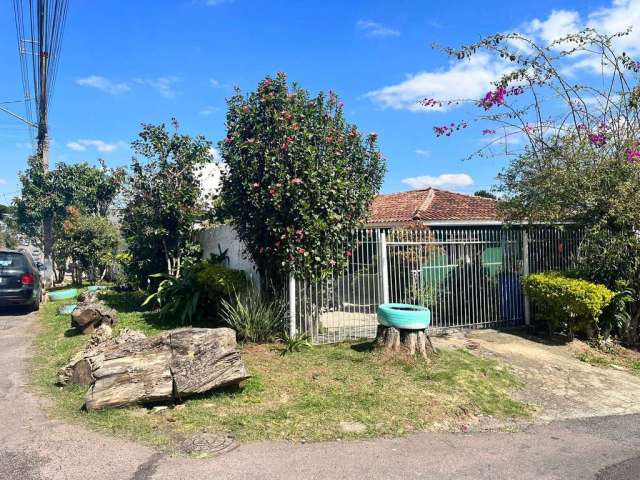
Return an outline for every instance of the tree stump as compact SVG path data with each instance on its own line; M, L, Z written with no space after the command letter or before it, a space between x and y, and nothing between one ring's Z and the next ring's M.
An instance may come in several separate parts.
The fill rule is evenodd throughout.
M426 330L427 329L415 330L398 329L390 326L378 325L375 343L375 348L383 350L392 354L405 354L411 356L419 355L426 359L428 349L435 354L436 351Z

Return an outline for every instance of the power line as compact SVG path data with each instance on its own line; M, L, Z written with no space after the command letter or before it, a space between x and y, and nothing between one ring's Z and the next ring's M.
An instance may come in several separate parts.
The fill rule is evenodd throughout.
M38 154L47 165L48 110L53 96L59 63L62 41L68 10L68 0L13 0L14 16L18 45L18 50L27 124L37 128ZM31 128L29 133L33 135Z

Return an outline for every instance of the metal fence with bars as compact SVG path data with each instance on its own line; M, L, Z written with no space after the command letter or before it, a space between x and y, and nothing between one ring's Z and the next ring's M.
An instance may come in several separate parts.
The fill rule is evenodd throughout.
M578 251L581 232L567 227L533 227L526 228L493 226L454 228L450 227L430 228L416 226L411 228L383 229L361 229L353 232L352 237L337 247L337 251L344 252L349 244L347 268L319 280L291 278L289 283L290 331L307 333L315 343L333 343L345 340L374 337L377 329L377 307L382 303L408 303L428 306L432 314L432 329L437 331L450 329L517 326L528 323L528 307L520 282L521 276L531 273L552 270L564 270L570 267Z

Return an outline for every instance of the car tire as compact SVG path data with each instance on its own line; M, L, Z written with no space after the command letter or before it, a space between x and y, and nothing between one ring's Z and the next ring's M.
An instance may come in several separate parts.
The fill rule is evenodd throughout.
M40 307L41 300L40 295L37 300L35 300L30 309L31 312L35 312L39 311Z

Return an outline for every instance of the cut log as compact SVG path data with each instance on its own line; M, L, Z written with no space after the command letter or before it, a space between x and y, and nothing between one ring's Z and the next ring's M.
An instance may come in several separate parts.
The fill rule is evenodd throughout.
M84 334L88 334L93 333L96 329L102 325L113 326L117 321L117 312L99 301L95 303L79 303L77 307L71 314L71 327L74 328Z
M117 337L112 338L111 326L103 325L96 330L96 331L89 340L85 348L72 357L71 359L64 367L60 368L57 374L57 384L62 386L70 383L84 385L90 385L95 381L92 364L97 365L102 361L100 355L107 349L131 340L138 340L146 337L142 332L123 329Z
M98 292L96 291L87 291L89 290L82 292L78 297L78 303L83 304L99 303Z
M237 384L249 377L236 345L235 331L227 328L206 329L196 328L186 328L167 332L155 337L129 340L115 345L109 342L99 345L97 354L86 358L90 365L93 382L85 397L86 410L97 410L105 408L165 401L175 401L199 393L203 393L226 385Z
M402 354L412 356L419 355L424 358L427 358L427 351L436 352L426 330L414 330L398 329L390 326L378 325L375 343L376 348L387 352L391 354Z

